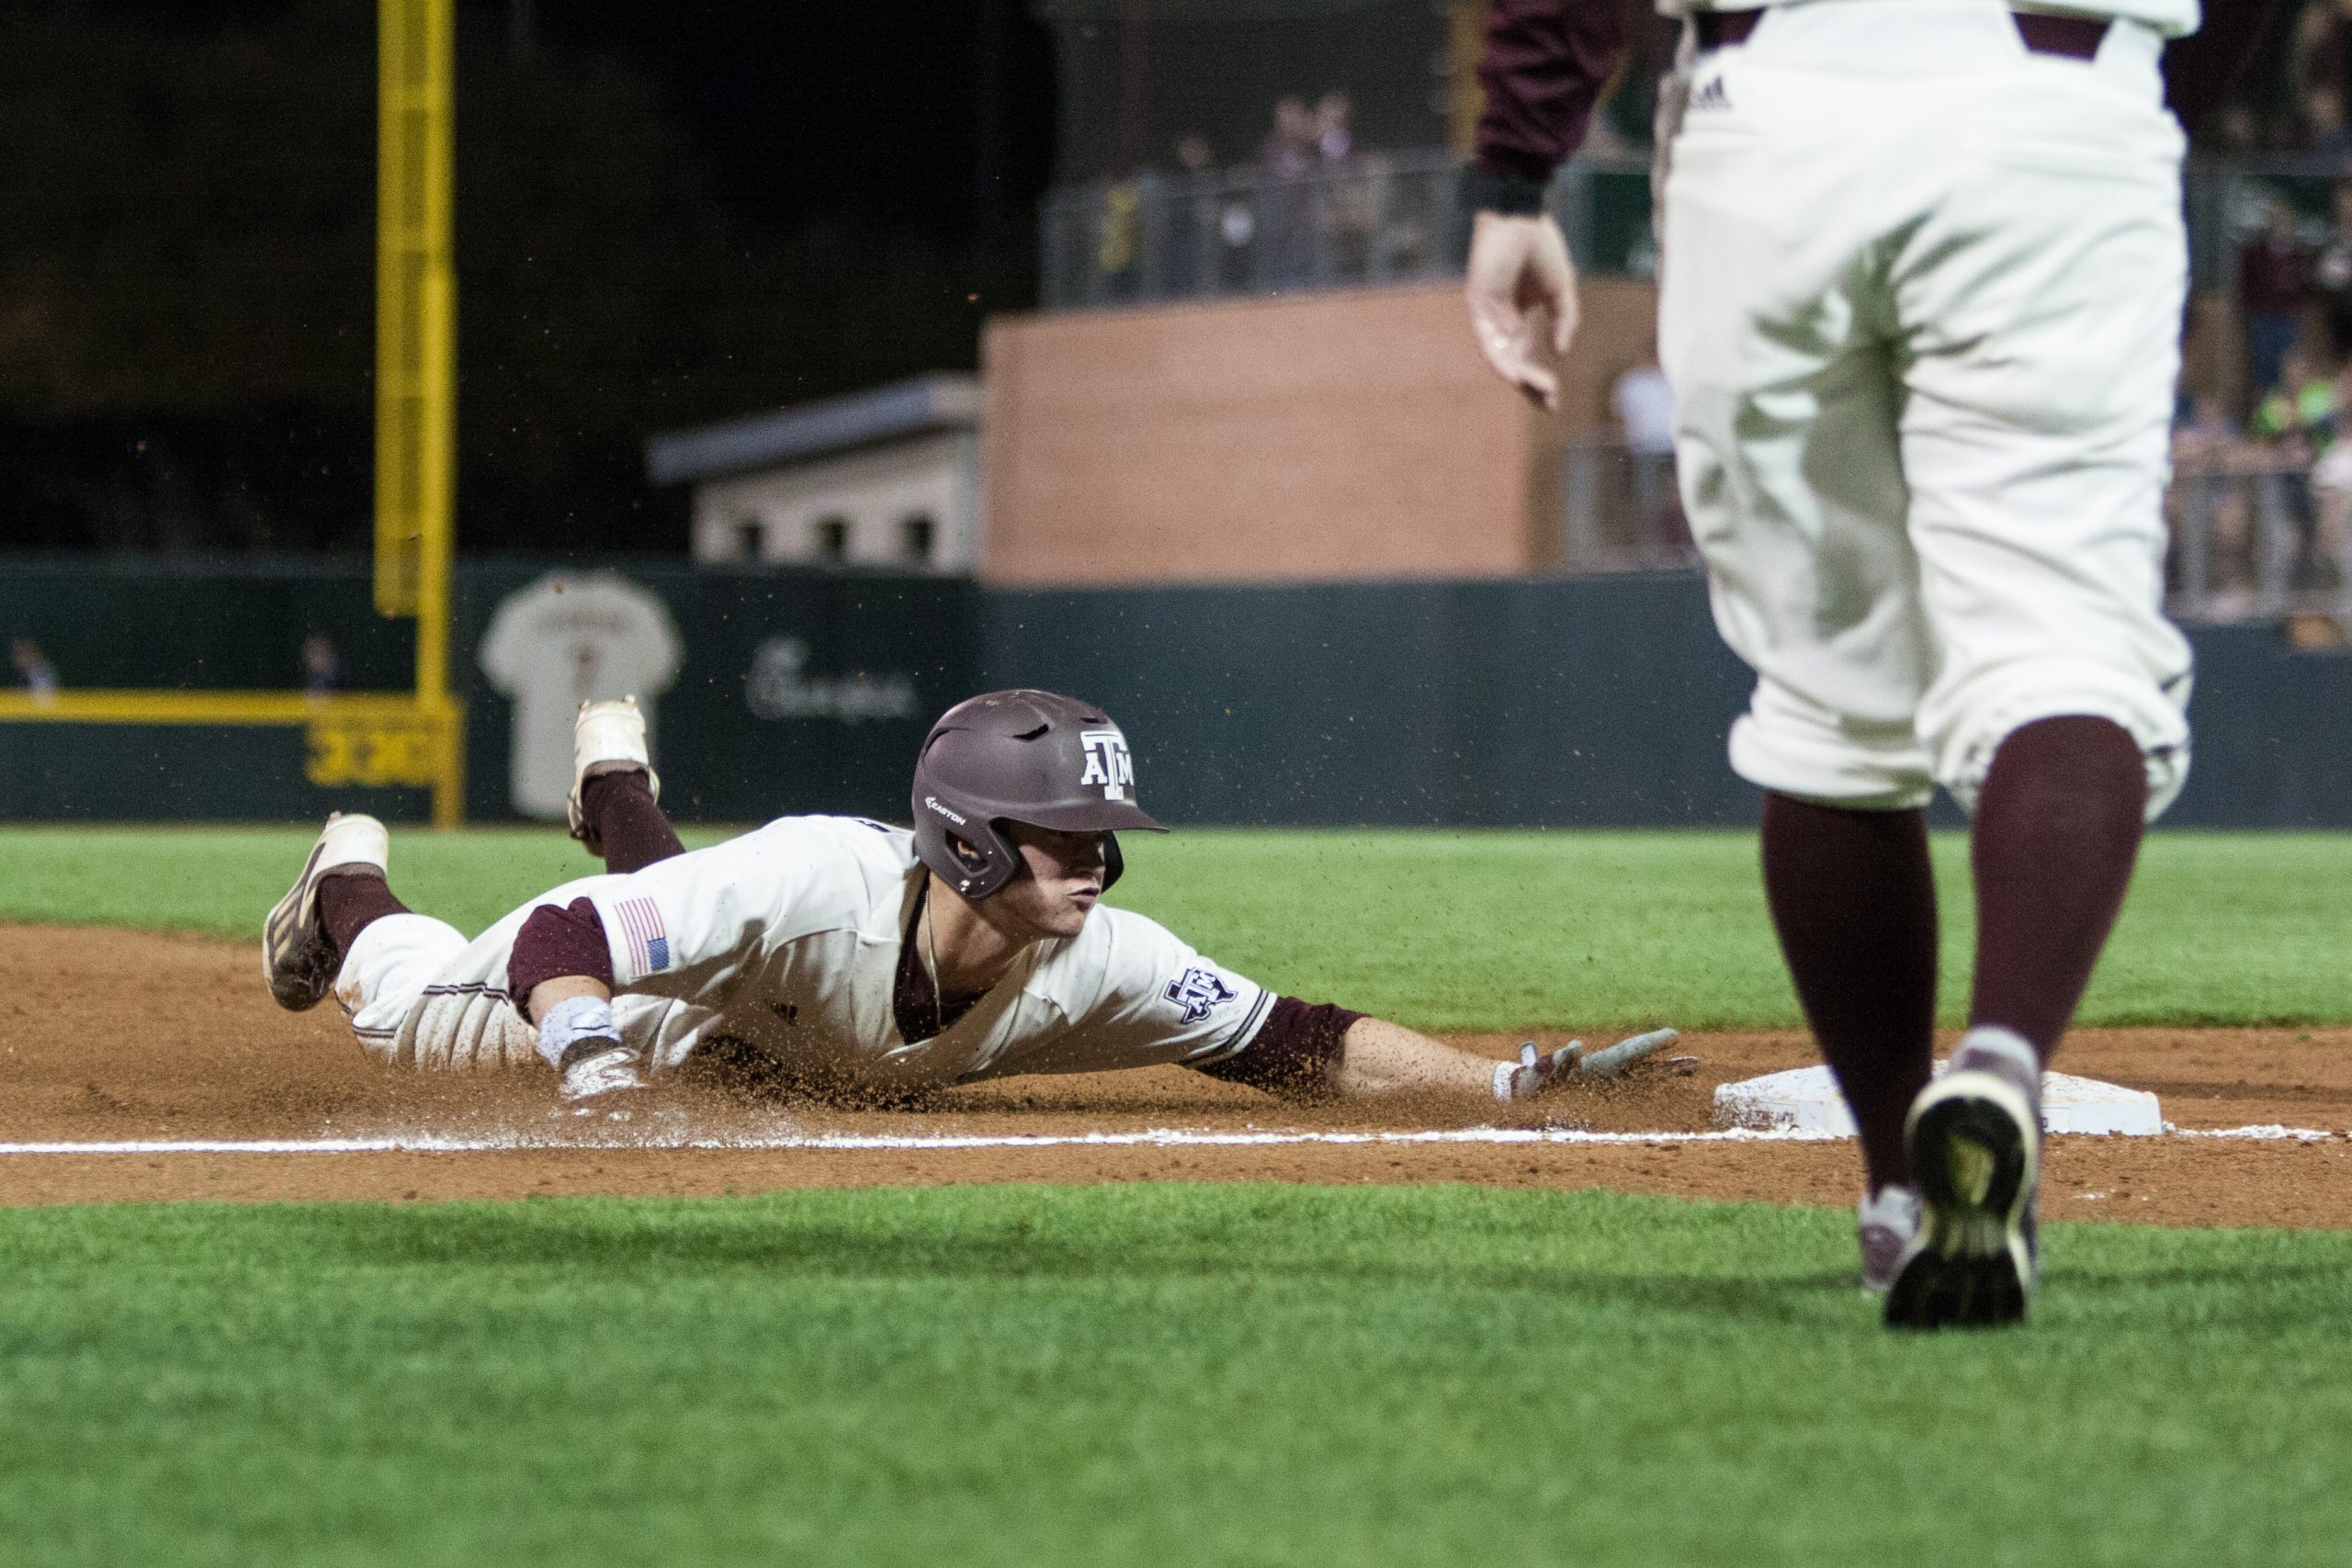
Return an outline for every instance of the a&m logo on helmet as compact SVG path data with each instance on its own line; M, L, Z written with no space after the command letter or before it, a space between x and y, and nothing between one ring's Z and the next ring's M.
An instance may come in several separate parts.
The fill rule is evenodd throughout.
M1134 770L1130 750L1122 732L1114 728L1082 730L1080 736L1086 760L1080 785L1102 785L1104 800L1125 800L1134 787Z

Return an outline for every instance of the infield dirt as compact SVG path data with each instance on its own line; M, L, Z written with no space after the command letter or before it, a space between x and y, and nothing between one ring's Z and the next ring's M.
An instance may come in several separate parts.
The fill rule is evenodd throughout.
M306 1015L284 1014L266 996L254 945L116 931L0 925L0 1143L361 1139L428 1135L529 1145L446 1151L0 1155L0 1203L165 1200L510 1198L559 1193L707 1194L779 1188L986 1181L1272 1180L1340 1183L1455 1181L1830 1204L1851 1202L1860 1168L1851 1142L1192 1145L1056 1145L1021 1148L685 1148L644 1145L831 1134L1085 1136L1088 1133L1358 1131L1545 1125L1626 1133L1707 1131L1717 1084L1811 1062L1809 1043L1798 1032L1689 1035L1678 1049L1691 1066L1648 1065L1624 1080L1571 1090L1521 1115L1463 1100L1299 1107L1174 1068L1016 1080L950 1090L916 1108L874 1111L747 1096L711 1077L688 1075L624 1125L561 1114L538 1074L432 1076L382 1068L363 1056L332 1003ZM2048 1218L2352 1228L2352 1028L2150 1029L2081 1031L2065 1046L2065 1070L2155 1092L2167 1120L2187 1132L2276 1123L2332 1133L2326 1139L2053 1138L2043 1201ZM1500 1056L1518 1037L1468 1035L1457 1043Z

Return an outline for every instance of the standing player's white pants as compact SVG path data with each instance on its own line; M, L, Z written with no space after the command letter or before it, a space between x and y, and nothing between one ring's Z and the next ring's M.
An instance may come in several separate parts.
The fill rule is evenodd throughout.
M2152 818L2177 795L2188 770L2188 648L2161 614L2164 484L2187 266L2178 172L2184 140L2162 101L2159 38L2137 23L2112 24L2095 62L2028 52L2006 7L1984 0L1814 0L1769 10L1745 45L1700 55L1666 182L1660 355L1677 395L1679 481L1723 636L1759 675L1752 705L1730 735L1735 771L1772 791L1859 807L1917 807L1939 781L1971 809L1996 747L2016 728L2061 714L2104 716L2133 734L2146 757Z

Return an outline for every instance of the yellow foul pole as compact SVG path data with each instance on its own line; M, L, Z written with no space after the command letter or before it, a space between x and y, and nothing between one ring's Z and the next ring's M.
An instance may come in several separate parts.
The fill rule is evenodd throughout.
M456 825L463 809L460 729L448 688L447 626L453 525L454 284L451 241L453 0L379 0L379 106L375 521L375 601L379 614L417 620L416 704L419 719L434 735L434 818L441 826Z

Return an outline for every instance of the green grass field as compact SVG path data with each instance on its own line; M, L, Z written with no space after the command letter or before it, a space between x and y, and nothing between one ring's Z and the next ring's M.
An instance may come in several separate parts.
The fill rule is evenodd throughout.
M1114 899L1150 914L1217 959L1283 991L1335 1000L1427 1029L1796 1027L1801 1021L1766 920L1750 833L1319 832L1192 830L1136 842ZM2352 834L2161 834L2150 838L2128 907L2082 1014L2085 1023L2309 1023L2352 1019ZM250 939L306 853L312 829L16 829L0 831L0 918L197 931ZM480 829L459 833L401 832L394 842L394 886L413 906L474 931L545 888L599 866L557 831ZM1965 1002L1973 917L1963 839L1945 834L1935 846L1944 906L1944 1013L1955 1023Z
M1931 1341L1886 1336L1849 1286L1851 1235L1840 1215L1591 1194L1149 1187L803 1192L725 1201L559 1201L504 1205L130 1209L15 1213L0 1225L0 1414L11 1455L0 1485L0 1561L49 1565L294 1562L1328 1563L2314 1563L2341 1562L2352 1518L2343 1464L2352 1416L2343 1343L2352 1237L2065 1228L2052 1240L2053 1291L2031 1332Z
M0 1210L0 1563L1174 1563L2312 1564L2343 1562L2352 1533L2352 1234L2050 1226L2048 1292L2023 1332L1938 1339L1890 1337L1853 1289L1850 1213L1578 1193L1148 1185L796 1192L727 1200ZM1435 1026L1792 1023L1744 835L1186 833L1137 845L1121 897L1260 978ZM2352 836L2157 836L2090 1009L2105 1021L2352 1019ZM250 933L302 855L308 831L10 829L0 833L0 918ZM396 882L412 902L472 927L590 863L549 833L402 834ZM1943 841L1951 996L1965 979L1964 852Z

